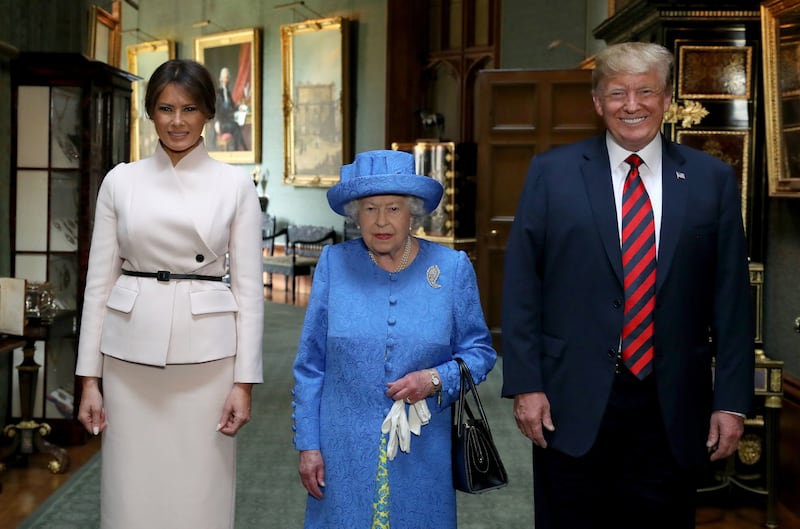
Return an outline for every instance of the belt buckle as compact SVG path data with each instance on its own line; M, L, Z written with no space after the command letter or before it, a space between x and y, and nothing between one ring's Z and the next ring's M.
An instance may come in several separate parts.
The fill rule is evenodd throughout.
M160 270L156 272L156 279L159 281L168 282L170 279L171 274L170 271L162 270Z

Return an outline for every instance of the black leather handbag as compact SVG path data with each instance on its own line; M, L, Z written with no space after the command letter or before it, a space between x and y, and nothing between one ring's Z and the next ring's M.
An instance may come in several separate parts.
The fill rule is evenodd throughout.
M460 396L453 408L452 451L453 482L456 489L471 494L478 494L503 487L508 484L507 474L495 445L474 381L468 368L462 359L455 358L459 366L461 379ZM474 415L467 401L470 394L478 412L478 417Z

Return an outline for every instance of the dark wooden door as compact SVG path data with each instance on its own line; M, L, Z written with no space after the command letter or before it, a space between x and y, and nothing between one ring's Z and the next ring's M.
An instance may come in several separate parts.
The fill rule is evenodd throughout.
M515 70L484 70L478 74L477 119L478 134L477 203L477 256L476 271L484 312L493 337L495 347L501 353L501 310L504 256L508 235L531 158L556 146L571 143L599 133L605 128L595 111L591 99L591 70L573 70L551 71Z

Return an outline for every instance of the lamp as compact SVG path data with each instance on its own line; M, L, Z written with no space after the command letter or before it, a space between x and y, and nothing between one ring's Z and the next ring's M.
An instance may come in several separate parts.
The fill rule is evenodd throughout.
M436 132L432 137L440 138L444 129L445 119L443 114L426 109L419 109L416 113L420 119L423 128L426 132L426 136L429 132Z

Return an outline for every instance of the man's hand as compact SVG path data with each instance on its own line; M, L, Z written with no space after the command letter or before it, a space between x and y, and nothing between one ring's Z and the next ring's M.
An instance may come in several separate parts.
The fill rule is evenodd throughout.
M532 393L520 394L514 397L514 416L518 427L525 436L533 441L533 443L542 448L546 448L547 444L543 432L543 427L552 433L555 429L550 413L550 404L544 392L536 392Z
M726 458L734 452L738 447L738 443L744 431L744 418L735 414L722 411L716 411L711 414L709 433L707 443L707 447L710 453L710 460L714 461Z

